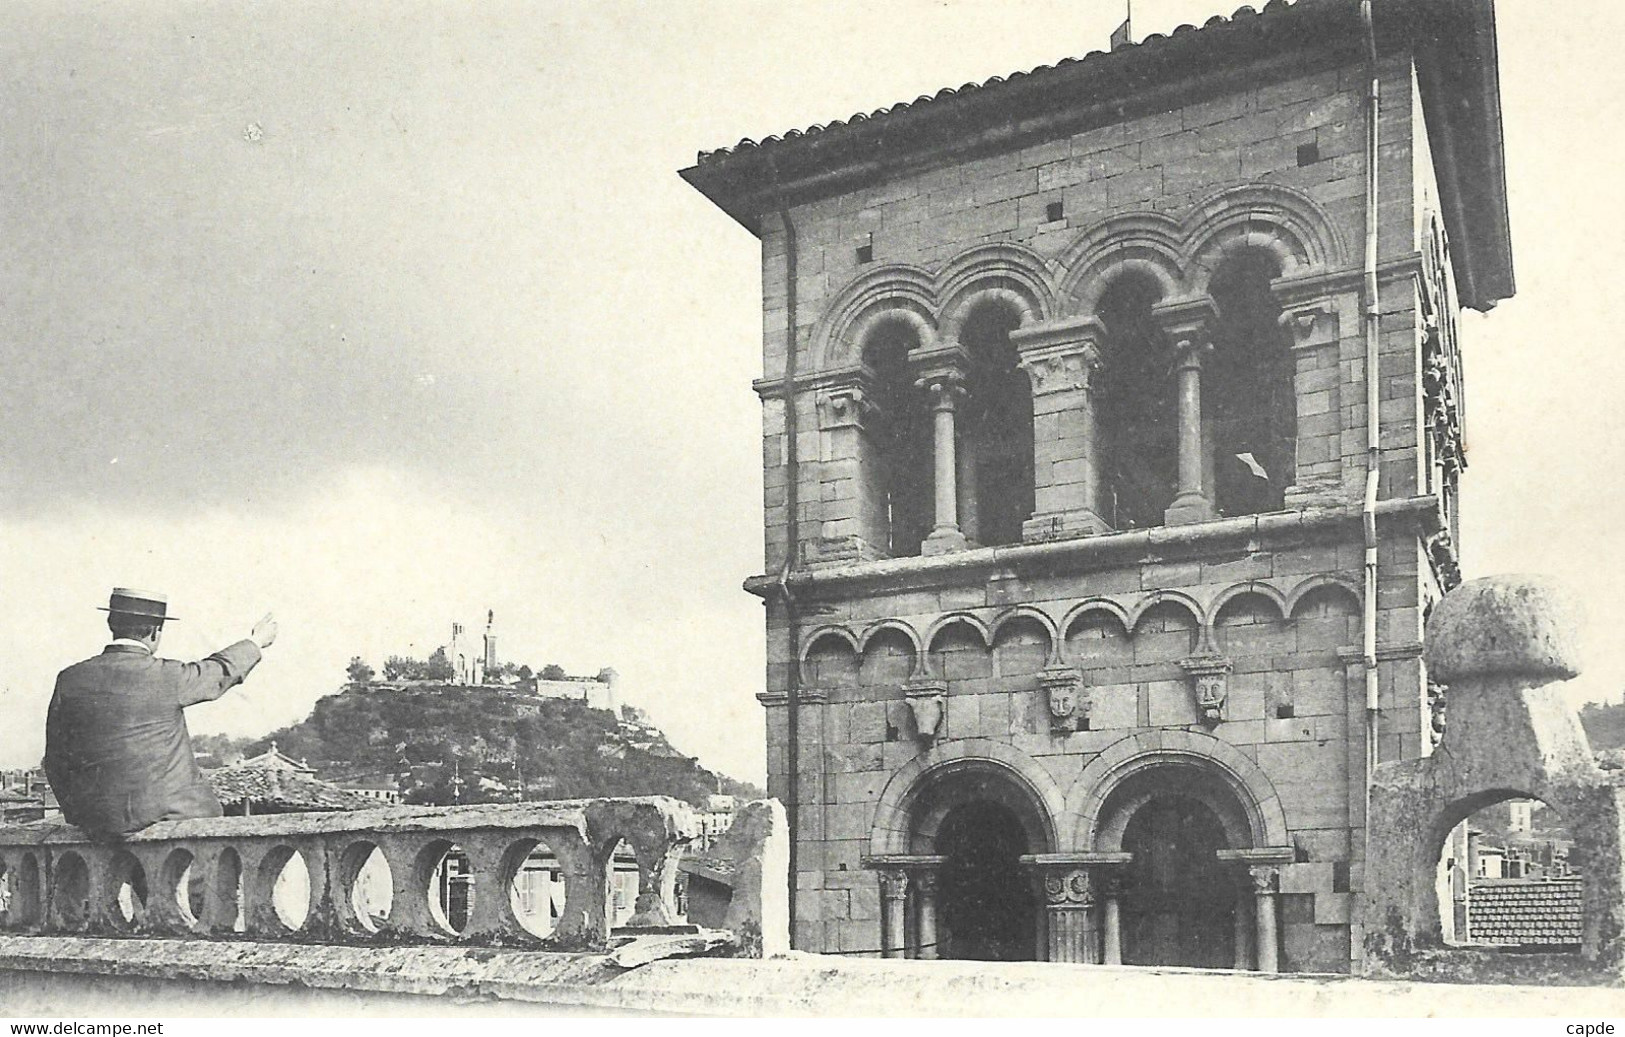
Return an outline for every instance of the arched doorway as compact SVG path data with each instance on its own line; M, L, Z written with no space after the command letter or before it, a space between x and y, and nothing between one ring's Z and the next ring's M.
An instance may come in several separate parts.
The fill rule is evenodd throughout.
M939 766L924 773L902 803L906 820L906 859L917 863L908 906L908 956L980 960L1035 960L1042 956L1041 900L1022 857L1052 852L1054 825L1039 793L1016 771L988 759L963 759Z
M1251 887L1246 870L1222 852L1252 846L1247 814L1233 792L1197 763L1167 763L1146 768L1124 779L1107 797L1101 815L1104 840L1133 856L1121 873L1120 913L1123 963L1129 964L1231 969L1252 956L1247 941L1252 922L1250 910Z
M1202 802L1174 794L1149 800L1135 812L1124 832L1122 848L1135 856L1126 871L1122 908L1123 961L1127 964L1166 965L1228 969L1236 962L1236 913L1243 908L1236 868L1219 860L1218 851L1229 848L1223 828L1213 811Z
M1019 821L1007 807L991 801L971 801L949 810L936 837L936 850L942 857L938 880L940 913L938 957L977 960L1031 960L1035 957L1037 906L1030 882L1020 866L1020 856L1032 851Z

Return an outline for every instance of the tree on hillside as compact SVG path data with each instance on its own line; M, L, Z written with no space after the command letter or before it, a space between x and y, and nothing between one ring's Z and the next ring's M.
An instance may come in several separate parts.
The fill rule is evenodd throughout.
M347 667L346 672L351 683L364 684L369 683L374 679L375 673L374 669L359 656L354 656Z
M567 678L567 674L563 667L555 663L549 663L543 667L540 673L541 680L554 681L563 680Z
M516 675L522 680L530 680L534 675L528 664L522 664L516 672Z
M418 660L404 656L392 655L385 661L383 675L386 680L402 680L421 679L423 675L424 664Z
M438 648L429 658L424 666L424 678L430 680L448 681L454 678L455 672L443 648Z

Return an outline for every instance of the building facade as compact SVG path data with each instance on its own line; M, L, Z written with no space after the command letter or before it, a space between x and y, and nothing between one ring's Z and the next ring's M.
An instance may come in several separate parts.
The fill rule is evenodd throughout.
M1305 0L1241 12L1159 38L701 157L682 176L762 240L765 570L746 585L766 602L768 785L792 819L794 942L803 951L1343 971L1359 960L1367 785L1374 763L1429 753L1438 698L1420 662L1423 617L1455 581L1456 486L1463 458L1457 309L1487 309L1512 293L1492 4L1485 0Z

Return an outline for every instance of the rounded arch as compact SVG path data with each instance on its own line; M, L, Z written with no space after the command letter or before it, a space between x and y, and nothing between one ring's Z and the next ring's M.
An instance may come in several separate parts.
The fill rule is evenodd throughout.
M1001 631L1007 624L1025 619L1041 626L1048 637L1053 651L1060 640L1060 632L1053 620L1043 611L1035 607L1027 605L1019 605L1008 609L997 615L992 622L989 643L995 643Z
M929 348L935 343L936 311L934 284L931 275L921 268L902 264L890 264L868 270L848 284L826 310L813 331L812 365L815 372L856 364L860 359L865 338L890 321L902 321L919 337L921 348Z
M873 639L885 631L895 632L903 636L909 643L914 651L918 653L923 650L920 638L914 628L904 621L895 619L876 621L864 629L858 640L858 651L866 650Z
M1103 293L1118 278L1130 272L1147 277L1159 286L1163 298L1175 295L1181 282L1182 237L1178 223L1161 213L1138 211L1109 216L1082 231L1063 253L1058 263L1065 272L1058 293L1067 314L1093 314Z
M1074 605L1066 614L1060 626L1061 638L1070 636L1073 626L1089 613L1103 613L1114 617L1122 626L1125 635L1131 628L1129 613L1121 604L1111 599L1100 597L1093 597Z
M1250 581L1230 586L1221 591L1213 600L1207 612L1206 623L1210 629L1216 626L1225 607L1236 599L1249 595L1254 595L1264 598L1273 604L1277 610L1277 618L1284 620L1290 613L1287 604L1287 598L1275 587L1267 583L1259 581Z
M1302 581L1292 588L1286 597L1284 611L1288 617L1294 617L1300 606L1309 595L1324 590L1339 597L1345 598L1355 611L1360 609L1361 594L1351 583L1339 577L1327 575L1316 575Z
M983 649L990 649L992 645L992 632L986 622L973 613L966 611L955 611L941 616L932 623L925 634L924 643L927 651L934 650L936 639L943 632L954 625L964 625L973 630L980 639Z
M1172 604L1188 612L1194 627L1199 630L1205 630L1204 621L1205 611L1193 597L1180 591L1170 590L1158 590L1153 592L1135 606L1130 613L1127 625L1128 632L1132 635L1148 612L1159 605Z
M1182 291L1194 295L1205 294L1212 274L1227 257L1241 250L1258 249L1274 256L1281 278L1343 265L1346 251L1335 224L1320 206L1307 194L1276 184L1250 184L1219 191L1194 207L1183 222L1185 284Z
M1045 260L1030 248L1010 243L992 243L973 247L955 256L940 269L935 279L944 341L955 342L965 320L976 307L990 300L1011 310L1023 325L1049 319L1054 313L1055 293Z
M808 658L819 642L827 638L839 641L847 645L855 655L861 654L860 640L847 627L839 625L827 625L818 627L803 637L798 660L805 672Z
M1122 837L1115 818L1102 816L1109 797L1125 780L1153 768L1174 765L1198 768L1218 778L1233 793L1245 820L1247 839L1252 847L1281 847L1291 845L1283 807L1266 773L1238 748L1211 735L1172 729L1133 734L1113 743L1085 767L1067 794L1067 811L1060 828L1078 851L1116 849L1101 842L1102 823L1107 825L1107 837Z
M1030 797L1038 822L1036 852L1052 852L1060 847L1058 822L1065 812L1065 798L1055 777L1036 760L1010 745L985 738L974 738L939 744L915 757L892 775L878 801L870 838L870 854L877 855L909 853L915 826L914 810L925 794L942 781L954 775L981 770L1005 778Z

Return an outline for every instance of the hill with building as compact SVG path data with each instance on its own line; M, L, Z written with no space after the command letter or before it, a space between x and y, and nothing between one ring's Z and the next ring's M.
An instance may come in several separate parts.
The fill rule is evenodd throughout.
M615 710L596 708L587 698L558 696L524 685L472 685L427 681L403 683L352 683L318 701L307 719L257 739L199 738L194 743L221 763L268 752L274 744L284 756L302 761L327 781L377 797L413 803L441 804L666 794L702 806L717 793L759 797L760 790L703 768L696 759L679 752L641 712L627 705Z

